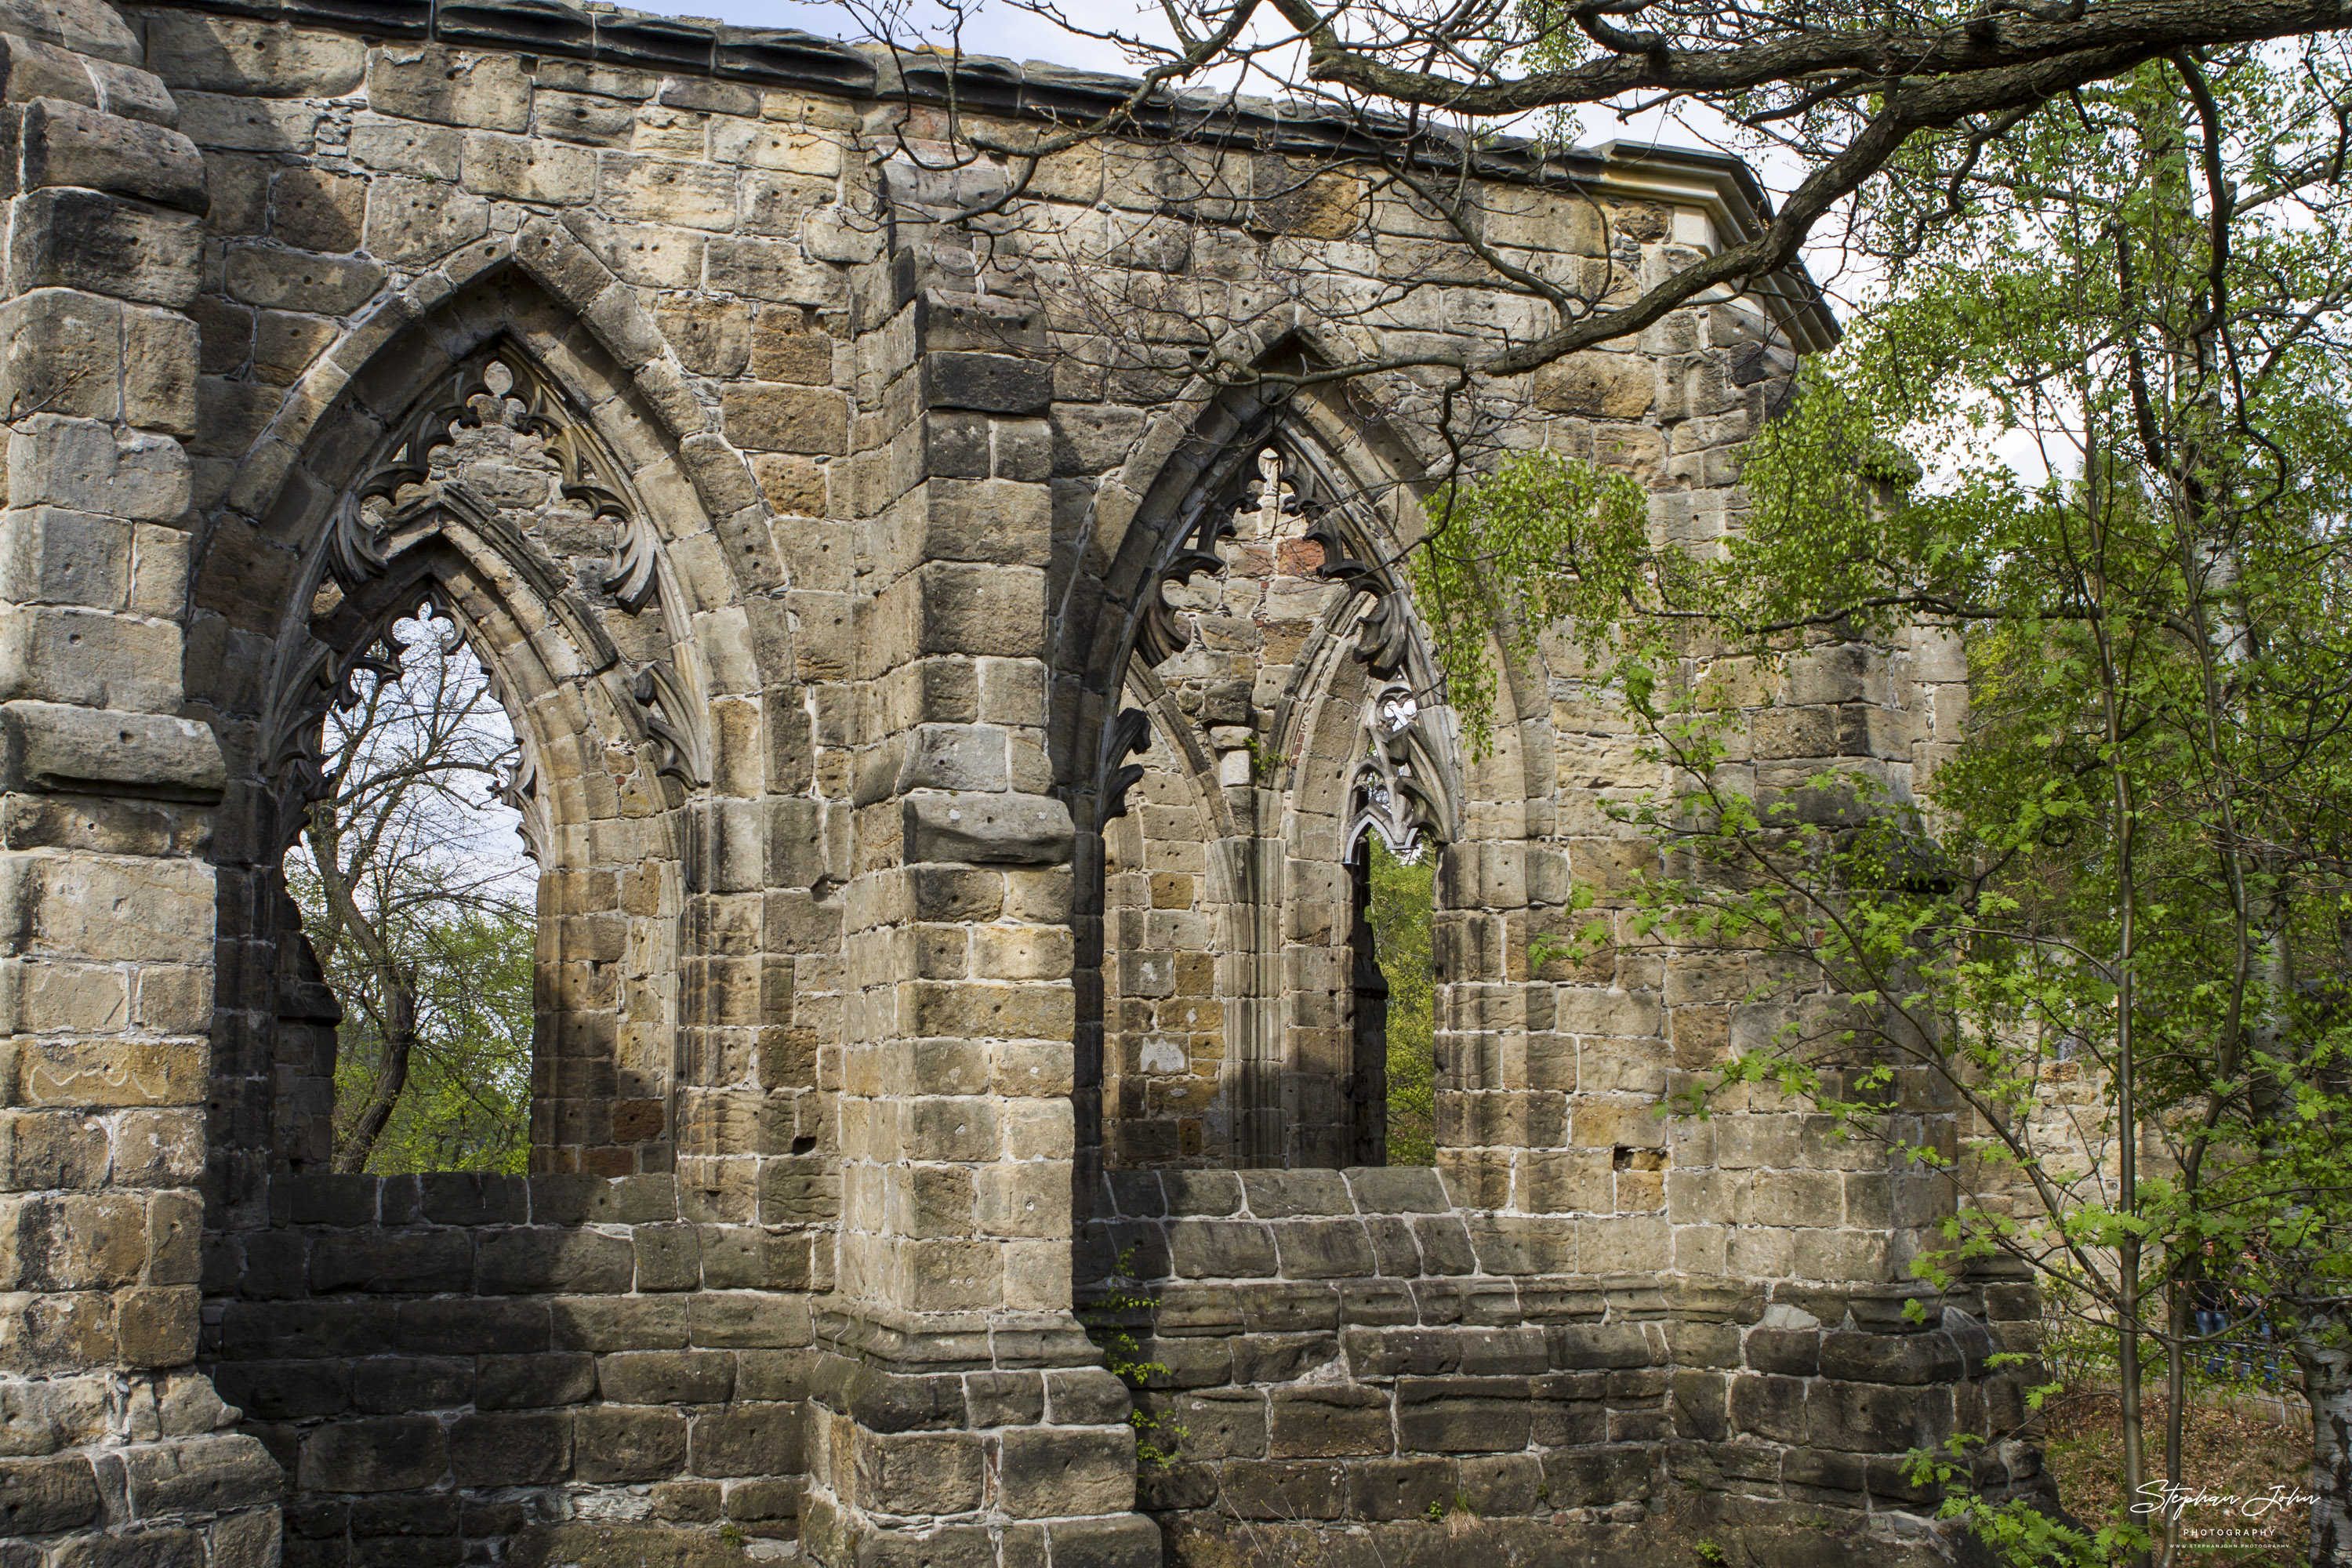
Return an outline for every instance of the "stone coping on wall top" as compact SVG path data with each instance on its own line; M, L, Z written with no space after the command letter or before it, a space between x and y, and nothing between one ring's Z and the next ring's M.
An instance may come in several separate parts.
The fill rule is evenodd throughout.
M1596 1276L1535 1274L1524 1276L1372 1276L1340 1279L1202 1279L1117 1276L1081 1283L1077 1289L1082 1313L1171 1336L1336 1331L1344 1328L1476 1327L1656 1322L1832 1331L1846 1328L1895 1337L1936 1331L1948 1309L1981 1321L2032 1317L2031 1294L1967 1280L1940 1294L1922 1284L1832 1283L1663 1275ZM1924 1308L1924 1318L1910 1315L1913 1300Z
M1101 1217L1140 1219L1184 1216L1270 1219L1311 1216L1436 1215L1462 1209L1434 1168L1384 1166L1336 1169L1252 1170L1178 1169L1112 1171L1103 1177Z
M846 97L890 96L1017 118L1060 121L1097 119L1127 102L1139 79L1037 61L861 46L797 29L741 27L696 16L675 16L577 0L148 0L149 8L175 8L351 32L371 38L415 39L588 59L625 68L695 74ZM1354 121L1311 104L1215 90L1160 95L1138 109L1138 127L1268 151L1299 153L1370 152L1373 145ZM1478 139L1471 154L1479 174L1504 180L1594 169L1622 159L1735 174L1751 203L1769 217L1769 203L1743 163L1719 154L1654 144L1563 148L1528 137L1495 136ZM1460 142L1398 119L1395 129L1450 163L1461 156Z
M419 39L591 59L630 68L739 78L769 85L858 96L872 92L877 74L874 59L841 41L795 29L738 27L698 17L668 16L569 0L162 0L163 5L267 21L336 29L383 39Z
M547 1226L650 1225L676 1221L681 1216L676 1178L669 1174L608 1177L567 1173L526 1176L457 1172L395 1175L282 1173L270 1176L267 1209L268 1226L349 1228L518 1226Z

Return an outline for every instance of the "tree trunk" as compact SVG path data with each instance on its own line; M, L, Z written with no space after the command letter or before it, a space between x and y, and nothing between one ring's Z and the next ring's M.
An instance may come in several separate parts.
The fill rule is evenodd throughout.
M415 1028L415 977L414 970L381 970L387 994L383 1063L374 1093L335 1160L337 1171L345 1173L362 1173L405 1086Z
M2314 1568L2338 1568L2352 1562L2352 1299L2337 1298L2311 1301L2294 1351L2302 1371L2313 1424L2314 1451L2310 1489L2316 1496L2311 1514L2310 1561Z

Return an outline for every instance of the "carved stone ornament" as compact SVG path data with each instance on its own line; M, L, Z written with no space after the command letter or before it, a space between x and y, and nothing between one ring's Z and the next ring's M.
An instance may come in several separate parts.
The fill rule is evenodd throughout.
M1359 624L1355 656L1378 680L1392 680L1403 671L1412 647L1411 615L1404 599L1386 572L1352 555L1339 523L1339 509L1310 501L1307 505L1311 525L1303 537L1321 546L1324 558L1318 575L1339 582L1352 592L1372 596ZM1290 480L1287 467L1285 479L1298 490L1304 486Z
M1105 772L1109 775L1102 794L1097 823L1107 823L1128 814L1127 797L1132 787L1143 778L1146 769L1139 763L1126 763L1123 759L1147 750L1150 740L1150 719L1147 710L1130 707L1120 711L1107 731L1105 745Z
M263 729L268 742L262 773L273 790L274 806L268 825L270 851L279 858L293 847L307 826L312 805L334 795L341 771L328 771L323 731L324 717L331 707L349 710L362 700L355 678L371 673L380 680L399 679L405 646L388 633L342 657L323 642L310 641L291 678L282 682ZM430 594L421 596L414 608L426 611L436 603Z
M1180 545L1153 574L1139 614L1133 651L1148 668L1162 664L1189 646L1192 629L1165 597L1168 584L1187 584L1195 575L1223 572L1225 563L1215 549L1219 542L1237 535L1236 514L1255 509L1261 503L1262 485L1253 480L1238 503L1198 502L1179 531Z
M701 787L709 779L708 767L692 718L696 705L674 668L667 660L657 660L639 669L631 690L641 710L648 731L662 749L662 757L656 770L659 775L674 778L688 788Z
M519 405L510 419L514 429L539 438L558 465L560 495L588 506L592 519L611 519L617 526L616 545L603 584L632 615L642 610L657 594L658 535L617 487L617 468L551 381L521 353L494 346L458 367L439 395L423 400L386 459L349 490L338 504L328 544L328 568L347 590L384 571L384 524L367 511L364 502L376 498L393 499L404 487L428 484L434 453L455 443L456 431L509 419L508 405Z
M1350 847L1349 858L1367 833L1377 832L1391 854L1405 864L1417 863L1429 844L1440 837L1444 807L1426 783L1432 757L1421 727L1422 709L1411 687L1402 681L1390 681L1375 689L1362 713L1367 752L1359 763L1351 795L1352 812L1345 840Z
M514 758L502 769L490 797L518 814L517 835L521 840L526 853L535 861L545 864L546 833L543 804L540 797L540 773L530 748L519 745Z

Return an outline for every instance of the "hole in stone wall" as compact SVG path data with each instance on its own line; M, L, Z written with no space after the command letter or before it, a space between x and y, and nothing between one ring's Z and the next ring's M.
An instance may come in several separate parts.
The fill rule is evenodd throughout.
M283 865L320 977L341 1005L332 1050L331 1168L345 1172L525 1171L530 1152L537 871L520 841L524 818L511 803L520 748L485 670L453 623L428 604L394 626L361 662L344 701L329 708L322 738L329 786Z

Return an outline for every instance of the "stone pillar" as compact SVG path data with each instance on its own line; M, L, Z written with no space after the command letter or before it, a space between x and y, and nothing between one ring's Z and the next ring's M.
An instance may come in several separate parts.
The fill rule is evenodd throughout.
M1034 300L929 215L974 194L897 163L882 171L897 230L858 282L861 398L854 455L865 503L860 644L863 725L856 772L856 871L846 893L850 1004L840 1101L843 1220L838 1297L818 1331L837 1359L814 1411L804 1548L814 1563L1002 1563L1157 1564L1159 1532L1134 1510L1135 1454L1128 1396L1071 1314L1073 992L1069 908L1074 829L1066 805L1045 794L1046 571L1051 545L1046 366L1021 352L1044 341Z
M192 1366L196 1348L215 887L204 850L224 767L210 729L182 717L182 608L193 517L185 438L195 429L198 334L189 316L203 265L204 163L121 17L91 0L11 12L4 50L9 219L0 332L0 390L7 428L7 508L0 517L0 1397L8 1410L0 1468L0 1559L24 1562L5 1542L41 1542L77 1563L163 1561L257 1567L277 1560L278 1469Z

